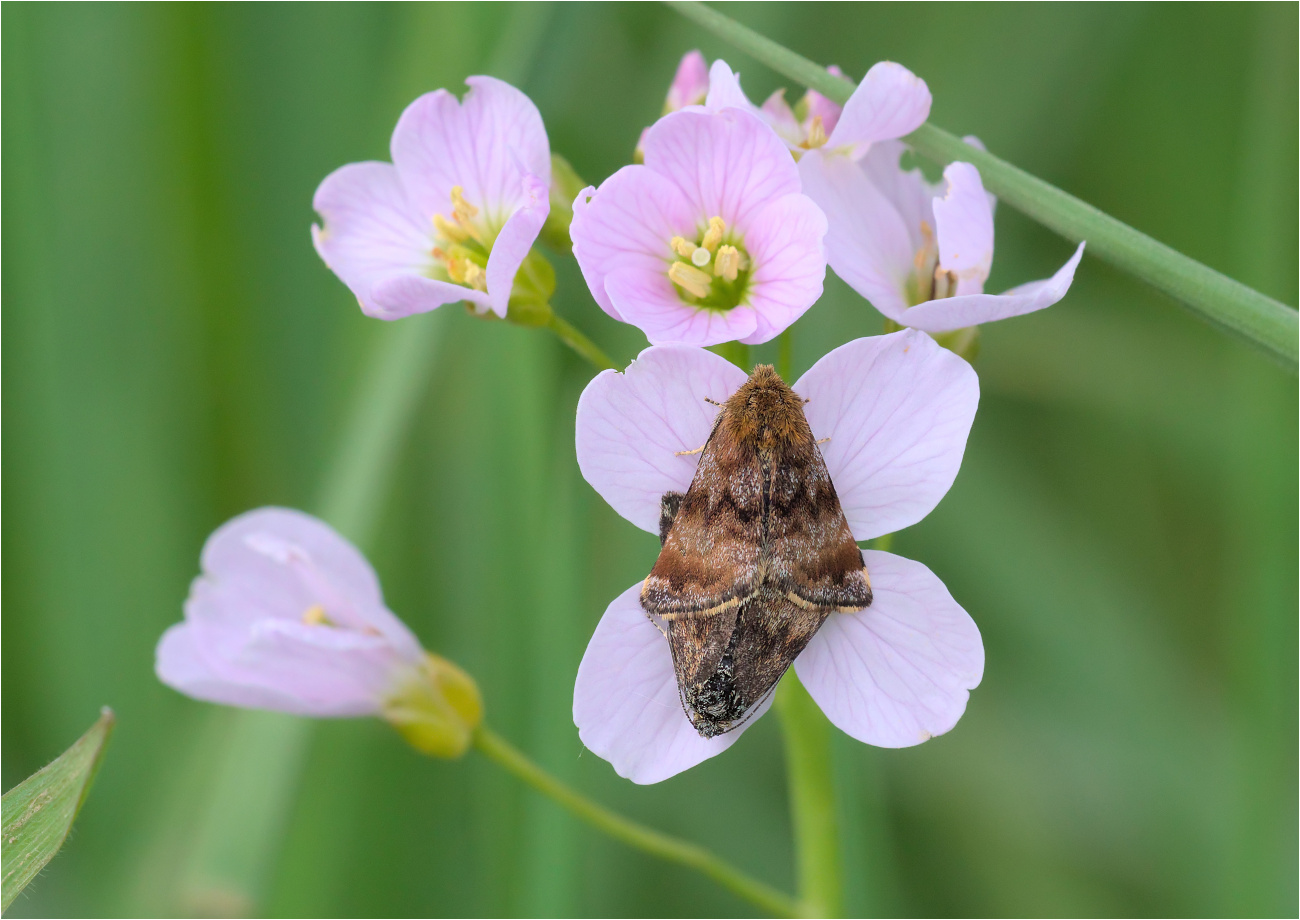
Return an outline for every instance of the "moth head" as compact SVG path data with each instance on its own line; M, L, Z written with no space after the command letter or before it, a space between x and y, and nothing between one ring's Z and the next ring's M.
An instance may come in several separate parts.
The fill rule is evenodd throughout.
M784 382L771 365L757 365L748 379L725 404L734 435L741 439L755 438L766 445L788 440L803 433L807 426L803 413L803 400Z

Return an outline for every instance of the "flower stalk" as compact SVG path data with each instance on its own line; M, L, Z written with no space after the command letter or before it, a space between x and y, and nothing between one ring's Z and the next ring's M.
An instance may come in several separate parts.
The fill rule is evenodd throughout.
M1300 322L1296 310L1186 256L1063 191L927 122L903 140L924 156L944 164L957 159L976 165L987 189L1008 204L1074 243L1087 239L1090 252L1167 293L1212 324L1249 342L1295 373L1300 345ZM780 73L843 105L856 87L851 80L830 73L817 64L695 0L666 0L675 10Z
M778 917L812 916L810 905L802 905L783 893L743 873L703 847L662 833L630 820L585 797L547 772L486 726L481 724L474 734L473 744L483 754L519 779L604 833L630 846L660 858L698 871L747 901Z

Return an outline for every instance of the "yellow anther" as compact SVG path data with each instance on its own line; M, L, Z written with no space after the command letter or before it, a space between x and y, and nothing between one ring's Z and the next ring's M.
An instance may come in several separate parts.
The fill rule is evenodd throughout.
M710 253L715 252L722 240L727 226L720 216L714 216L709 219L708 228L704 235L700 245Z
M813 118L805 139L800 146L809 149L814 149L826 144L828 140L828 136L824 128L823 119L821 115L816 115Z
M669 278L676 284L698 298L704 298L709 295L712 278L707 273L700 270L683 262L677 261L671 265L668 274Z
M450 193L455 214L459 217L472 217L478 214L478 208L469 203L463 196L463 186L457 185L452 188Z
M470 233L457 222L450 221L441 214L434 214L433 221L436 232L443 238L452 242L463 242L470 237Z
M702 246L694 249L690 256L690 260L693 265L697 267L702 268L707 265L712 257L711 252Z
M696 247L694 244L679 236L674 236L670 242L670 247L675 254L683 258L690 258Z
M943 299L954 295L956 291L957 279L956 274L936 266L933 276L934 281L933 288L933 299Z
M307 625L332 625L325 612L324 608L319 605L312 605L302 614L301 621Z
M722 278L728 282L735 282L740 266L740 255L736 247L729 245L723 245L718 250L714 265L714 275Z
M451 281L480 290L486 290L484 271L478 264L466 257L454 256L448 260L448 275Z

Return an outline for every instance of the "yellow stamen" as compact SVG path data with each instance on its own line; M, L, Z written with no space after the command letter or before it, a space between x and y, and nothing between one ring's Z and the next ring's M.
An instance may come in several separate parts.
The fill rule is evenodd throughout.
M434 214L433 219L436 232L442 237L452 242L463 242L470 238L470 234L458 223L449 220L441 214Z
M708 274L679 260L671 265L668 273L669 279L699 299L708 296L712 279Z
M670 246L674 253L683 258L690 259L695 249L695 245L680 236L674 236L670 242Z
M722 218L718 216L710 217L708 228L704 235L700 245L710 253L714 253L721 242L726 229L726 225Z
M936 267L934 271L933 299L943 299L954 295L956 291L957 279L955 273Z
M824 128L822 116L816 114L813 118L805 139L800 146L809 149L814 149L826 144L828 140L828 136Z
M451 189L451 198L456 216L472 217L478 214L478 208L469 203L463 196L463 186L457 185Z
M697 267L702 268L708 264L712 256L709 250L703 247L699 247L694 249L690 256L690 260L693 265Z
M326 615L323 607L319 605L313 605L306 610L303 614L301 620L305 625L332 625L330 621Z
M463 284L479 290L486 290L484 271L478 264L466 257L454 256L448 260L448 275L451 281L459 284Z
M734 282L737 278L740 265L740 255L736 247L729 245L723 245L718 250L714 265L714 275L722 278L728 282Z

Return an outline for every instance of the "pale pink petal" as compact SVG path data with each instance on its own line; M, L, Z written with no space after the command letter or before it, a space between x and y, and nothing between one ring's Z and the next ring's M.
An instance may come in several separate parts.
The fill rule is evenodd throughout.
M733 72L724 60L718 58L710 68L708 76L708 90L704 105L709 111L714 112L730 107L738 108L750 112L756 109L742 90L739 80L739 74Z
M381 319L392 320L430 311L442 305L464 301L475 305L476 311L481 314L487 311L490 302L486 293L463 285L410 273L391 276L376 283L372 289L370 298L375 308L364 312Z
M1027 283L999 295L980 294L954 297L922 303L908 309L899 321L908 326L934 333L944 332L1041 310L1060 301L1068 292L1086 244L1081 242L1072 257L1049 279Z
M923 223L928 226L932 235L935 227L933 201L940 193L940 185L927 182L919 168L903 170L899 161L908 148L901 141L883 141L874 144L866 155L857 162L871 183L894 207L907 230L910 249L913 253L920 250L926 241L921 229Z
M210 661L202 655L195 641L195 631L192 625L183 622L174 625L165 632L156 649L155 672L161 682L193 698L215 703L247 708L288 711L297 704L294 697L264 686L242 683L229 679L220 670L220 661Z
M529 174L523 176L524 197L521 205L507 220L492 246L486 268L486 283L490 306L495 315L505 318L516 274L533 245L549 213L549 190L547 184L536 176Z
M823 129L828 135L833 133L843 112L843 107L816 91L809 88L805 94L804 100L807 106L807 116L810 120L818 116L822 118ZM843 72L837 65L829 65L826 70L834 76L843 77Z
M981 682L985 654L978 628L934 574L923 564L884 552L867 551L862 555L873 586L873 604L861 613L832 613L794 664L799 679L833 724L860 742L886 747L907 747L949 731L965 711L970 691Z
M774 338L797 320L822 295L826 264L822 243L827 231L826 216L807 195L791 194L771 202L757 217L743 241L754 265L744 303L756 313L756 329L740 340L748 344L762 343Z
M931 103L931 95L924 81L901 65L891 62L880 62L873 66L848 100L827 144L830 149L845 146L853 146L856 156L866 152L866 146L879 141L899 138L913 131L928 119Z
M668 111L675 111L689 105L699 104L703 102L710 88L709 69L704 57L699 50L692 50L682 57L667 95L666 104Z
M794 384L795 391L808 400L804 410L816 439L830 438L820 448L844 512L856 540L866 540L905 528L925 517L949 489L959 469L979 398L978 378L968 363L918 331L905 330L888 335L856 339L827 354Z
M957 275L956 295L982 294L984 283L990 271L994 249L993 211L977 169L969 163L953 162L946 167L944 174L947 184L946 195L933 201L940 268Z
M575 685L573 718L585 747L612 764L618 774L639 784L658 783L726 750L770 705L770 696L740 728L710 739L702 738L691 725L681 705L668 642L648 618L639 602L640 582L612 601L599 623L580 664Z
M733 107L716 112L682 111L665 116L649 129L645 142L645 165L675 183L687 200L702 229L709 216L719 216L742 234L746 233L758 211L772 199L801 191L800 180L794 161L778 136L757 116Z
M605 288L621 319L640 328L652 344L707 346L745 338L753 334L758 319L754 310L743 305L726 311L699 308L685 303L667 276L665 268L653 273L634 268L621 269L605 277Z
M324 261L352 291L366 314L386 319L398 318L372 296L375 286L392 277L410 273L425 274L433 269L432 226L410 202L393 166L384 162L353 163L334 171L317 187L312 207L322 216L325 224L312 226L313 244Z
M493 77L477 76L466 79L470 89L462 103L444 89L420 96L404 111L392 136L391 154L402 181L422 215L431 221L433 214L451 212L450 189L460 184L469 203L482 209L489 226L498 229L523 201L522 174L531 174L550 184L550 152L544 126L535 105L521 91Z
M828 224L825 245L827 260L836 273L885 316L899 321L907 305L905 291L907 282L913 270L914 251L908 230L896 208L872 183L859 166L848 158L813 150L804 155L797 165L805 192L824 211Z
M574 215L570 227L573 251L594 299L609 315L626 322L637 322L623 315L606 290L605 276L620 270L634 271L646 277L661 276L667 285L667 271L673 257L669 244L673 236L696 234L696 218L688 202L675 185L645 166L624 166L594 191L589 188L578 195L573 204Z
M668 491L686 492L694 475L699 455L676 455L702 447L709 436L718 409L705 398L723 402L747 380L745 372L719 356L698 348L658 346L645 349L624 373L606 370L590 381L578 402L576 424L576 453L582 475L621 516L650 533L659 533L661 497Z

